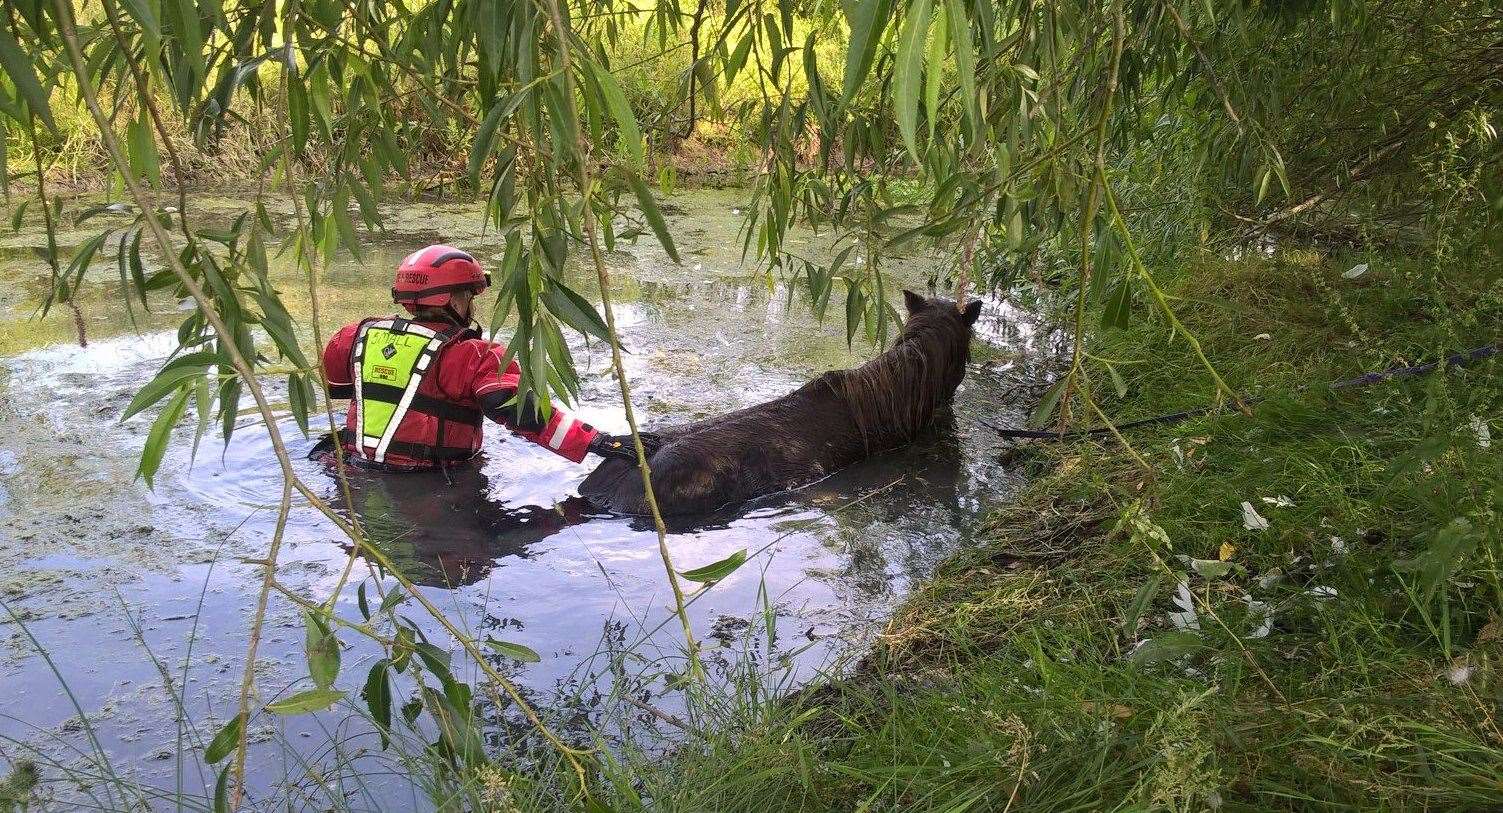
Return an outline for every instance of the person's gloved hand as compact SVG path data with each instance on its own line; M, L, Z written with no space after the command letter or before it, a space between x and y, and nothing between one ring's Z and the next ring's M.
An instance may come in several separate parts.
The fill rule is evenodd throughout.
M634 464L638 462L634 444L631 435L608 435L603 433L596 436L589 444L588 451L604 457L621 459ZM642 432L641 436L646 453L651 456L660 444L656 436Z
M638 461L634 444L630 435L608 435L601 432L588 444L588 451L606 458L618 458L634 464Z

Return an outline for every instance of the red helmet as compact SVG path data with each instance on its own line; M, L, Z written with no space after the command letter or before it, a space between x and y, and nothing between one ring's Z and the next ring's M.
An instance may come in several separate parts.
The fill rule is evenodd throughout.
M432 245L408 255L399 266L392 291L393 300L413 313L421 306L446 306L450 301L452 292L467 290L477 294L489 288L490 276L469 253L447 245Z

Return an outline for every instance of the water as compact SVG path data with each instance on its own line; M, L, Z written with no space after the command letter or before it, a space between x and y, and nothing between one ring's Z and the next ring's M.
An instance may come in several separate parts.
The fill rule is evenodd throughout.
M91 344L79 349L67 311L32 318L46 287L46 269L31 249L44 238L34 229L0 239L0 282L13 296L0 311L0 597L26 628L0 611L0 765L33 747L66 763L92 751L91 731L117 770L160 787L202 792L214 773L174 758L182 733L169 679L204 739L233 711L261 569L240 560L265 555L281 484L266 432L248 412L228 446L210 438L192 460L181 431L151 492L132 475L152 415L118 422L125 403L170 352L181 305L160 297L133 323L121 304L112 255L97 263L79 297ZM1014 355L1036 341L1025 320L989 301L955 415L909 449L876 457L798 492L674 524L669 543L680 570L746 550L755 558L691 605L690 616L710 662L723 670L754 656L794 686L865 646L900 599L943 558L968 544L975 516L1006 500L1018 481L1001 462L1002 445L974 416L1010 421L1000 395L1015 375ZM626 645L672 656L679 641L655 536L643 520L602 515L572 495L588 470L489 427L482 467L447 484L438 475L388 479L355 473L355 503L386 547L431 599L468 627L534 648L541 664L502 664L541 706L581 692L607 664L600 652ZM744 193L702 191L676 196L671 219L685 262L677 267L648 240L610 254L627 365L641 418L649 426L718 414L785 393L826 369L856 365L878 351L866 345L848 349L838 315L822 325L782 285L740 264L734 208L745 205ZM321 290L324 335L362 316L389 312L389 278L401 255L438 238L491 258L498 249L471 205L412 205L390 208L387 234L370 241L363 262L347 257L325 272ZM348 547L328 521L300 502L292 512L277 578L291 589L318 601L335 588ZM299 756L325 742L332 714L273 721L257 717L250 760L258 787L296 773ZM305 687L301 621L289 603L274 597L257 669L263 693ZM606 350L571 336L584 383L577 414L607 431L625 431ZM301 458L311 443L285 418L301 477L334 500L336 487L322 467ZM344 635L349 648L337 686L356 694L375 651ZM304 281L284 272L277 281L310 341ZM238 200L198 195L192 208L208 219L238 210ZM776 618L775 652L748 640L769 604ZM899 281L922 287L929 264L918 257L891 266ZM575 268L570 284L599 303L592 275ZM358 619L352 587L339 597L339 613ZM268 375L269 396L280 401L284 390ZM89 236L87 230L64 236L65 247ZM61 691L54 665L73 695ZM652 701L672 709L672 695Z

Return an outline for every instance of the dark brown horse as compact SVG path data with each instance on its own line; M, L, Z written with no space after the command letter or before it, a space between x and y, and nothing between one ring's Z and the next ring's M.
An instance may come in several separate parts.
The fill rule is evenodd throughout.
M937 412L948 406L965 373L972 327L980 313L980 300L959 311L951 300L928 299L904 290L907 319L893 348L858 368L828 372L785 396L714 418L644 434L657 502L663 514L701 514L732 503L805 485L875 453L906 444L931 422ZM580 494L603 509L640 515L649 511L638 467L622 460L606 460L584 480Z

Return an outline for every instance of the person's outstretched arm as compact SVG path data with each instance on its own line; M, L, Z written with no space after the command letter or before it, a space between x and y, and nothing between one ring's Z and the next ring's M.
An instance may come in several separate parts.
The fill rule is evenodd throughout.
M474 356L463 360L469 365L469 379L472 383L471 394L486 416L528 440L550 450L575 463L581 462L599 433L594 427L576 418L555 404L546 420L530 393L519 406L515 401L520 380L520 369L514 359L503 372L499 366L506 349L496 343L487 344L476 341L467 343L454 351Z

